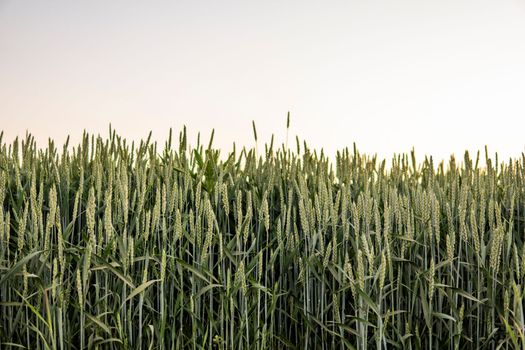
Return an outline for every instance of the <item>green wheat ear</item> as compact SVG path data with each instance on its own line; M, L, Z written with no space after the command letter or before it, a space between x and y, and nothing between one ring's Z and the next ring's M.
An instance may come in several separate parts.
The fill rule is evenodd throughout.
M257 139L257 132L255 124L255 123L252 119L252 128L255 142L259 141Z

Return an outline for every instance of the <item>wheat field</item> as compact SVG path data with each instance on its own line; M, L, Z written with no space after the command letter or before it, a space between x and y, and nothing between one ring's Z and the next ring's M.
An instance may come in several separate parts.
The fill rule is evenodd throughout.
M435 164L430 156L417 163L414 153L394 156L390 162L359 153L355 146L341 151L333 159L299 141L292 147L267 143L263 149L234 149L226 155L213 147L213 133L210 141L190 148L185 129L162 146L148 139L132 144L112 130L107 138L85 134L80 145L56 145L51 139L45 148L38 148L31 134L8 145L0 136L0 349L473 349L525 349L524 291L525 271L525 157L502 162L486 153Z

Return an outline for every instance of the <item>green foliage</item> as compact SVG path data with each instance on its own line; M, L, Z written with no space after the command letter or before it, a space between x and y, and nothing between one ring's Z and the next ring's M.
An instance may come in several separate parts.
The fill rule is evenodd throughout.
M297 152L267 144L261 156L256 149L244 149L222 156L213 146L213 131L207 147L189 148L185 129L180 133L178 145L172 144L172 132L162 151L149 137L138 145L128 143L111 129L109 139L84 135L80 144L72 149L67 143L60 151L51 139L46 149L38 150L32 137L0 145L0 349L142 349L394 349L464 349L525 348L525 322L523 313L525 265L525 157L500 163L486 155L484 168L466 154L460 166L452 156L448 163L435 166L431 157L417 164L415 154L395 156L390 164L345 148L333 161L297 141ZM255 123L251 125L257 143Z

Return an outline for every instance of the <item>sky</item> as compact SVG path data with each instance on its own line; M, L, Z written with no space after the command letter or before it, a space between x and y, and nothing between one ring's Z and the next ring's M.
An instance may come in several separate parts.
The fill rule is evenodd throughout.
M323 149L330 155L355 143L362 152L389 158L395 153L408 152L414 147L419 158L429 154L438 159L448 159L450 153L462 157L464 150L477 151L486 145L501 158L520 157L525 150L525 0L474 0L252 1L117 1L54 1L0 0L0 129L8 143L29 131L44 148L49 137L62 144L70 134L73 142L78 141L84 130L107 137L109 124L121 135L131 140L141 140L152 130L155 140L165 141L170 127L177 133L186 124L194 144L197 131L206 140L215 128L215 145L226 152L232 149L232 144L254 146L251 122L256 122L260 148L274 134L278 145L286 141L286 113L291 114L290 145L294 147L296 134L312 148Z

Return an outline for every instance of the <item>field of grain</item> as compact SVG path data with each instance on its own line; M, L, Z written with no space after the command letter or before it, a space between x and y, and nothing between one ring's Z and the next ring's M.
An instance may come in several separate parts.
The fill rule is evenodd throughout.
M133 145L112 131L106 139L85 134L80 145L55 145L51 140L46 148L37 148L31 135L7 145L0 137L0 349L362 349L525 349L524 291L525 271L525 158L502 162L485 154L434 164L430 156L417 163L414 154L400 155L387 162L359 153L355 147L341 151L333 160L299 142L289 148L270 143L261 148L235 150L220 154L211 141L189 148L185 130L160 146L148 139Z

